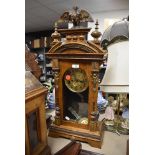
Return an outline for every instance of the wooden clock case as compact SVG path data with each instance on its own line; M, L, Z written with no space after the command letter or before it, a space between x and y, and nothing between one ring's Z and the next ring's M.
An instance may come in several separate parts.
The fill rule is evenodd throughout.
M51 155L51 152L49 147L47 144L47 131L45 113L45 98L47 91L48 90L44 87L42 85L30 71L26 71L25 74L25 135L25 141L26 146L25 147L25 151L26 155Z
M55 74L55 95L56 109L55 122L51 126L49 130L49 136L56 137L64 137L81 141L89 143L93 147L101 148L103 137L103 129L102 122L99 122L97 116L97 104L98 86L98 82L99 66L102 64L105 51L98 45L92 42L86 40L86 36L90 30L90 28L79 28L75 29L55 30L53 37L52 48L47 52L46 56L51 59L52 67ZM69 68L75 68L73 67L78 66L77 68L84 70L87 76L88 80L88 88L85 95L87 95L88 110L88 124L80 124L75 121L68 121L64 119L65 111L64 112L66 102L65 101L66 95L65 93L66 91L64 83L64 75ZM59 32L65 37L63 41L61 40ZM74 99L72 94L66 98Z

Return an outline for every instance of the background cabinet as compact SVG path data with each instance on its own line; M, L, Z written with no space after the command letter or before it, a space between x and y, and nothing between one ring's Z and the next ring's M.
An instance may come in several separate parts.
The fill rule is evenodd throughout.
M40 81L42 82L46 82L49 78L53 78L53 76L52 67L48 58L45 58L45 54L51 47L51 35L53 31L51 30L46 30L48 31L44 31L34 32L26 33L25 37L25 41L27 45L31 52L36 54L36 62L37 62L39 67L41 68L42 72L41 76L40 77Z
M47 144L47 131L45 115L45 98L47 91L47 89L41 85L41 84L33 75L30 71L26 71L25 74L25 130L26 136L25 134L26 146L26 155L40 155L38 154L45 155L51 155L50 149Z

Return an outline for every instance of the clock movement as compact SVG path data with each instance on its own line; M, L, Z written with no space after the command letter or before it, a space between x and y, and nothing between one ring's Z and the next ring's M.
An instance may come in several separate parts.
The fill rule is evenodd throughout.
M87 89L88 85L88 79L86 74L85 71L79 68L71 68L67 70L64 77L65 83L65 84L70 91L77 92L82 92Z

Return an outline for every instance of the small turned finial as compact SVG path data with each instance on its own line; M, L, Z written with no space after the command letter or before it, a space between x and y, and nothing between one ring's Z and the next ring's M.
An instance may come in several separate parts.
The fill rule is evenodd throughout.
M98 19L96 19L96 23L95 23L97 30L98 28L98 24L99 26L98 21Z
M58 33L58 26L57 22L55 22L55 26L54 27L55 31L56 32L52 33L51 37L53 41L52 40L52 45L54 45L60 41L61 37L60 33Z
M54 27L55 31L59 30L58 29L58 24L59 23L55 22Z
M101 32L98 31L99 28L98 27L99 23L98 25L98 19L96 19L96 24L95 22L96 28L95 26L95 31L92 32L91 35L94 39L93 43L94 42L96 44L100 44L100 41L97 39L101 36Z

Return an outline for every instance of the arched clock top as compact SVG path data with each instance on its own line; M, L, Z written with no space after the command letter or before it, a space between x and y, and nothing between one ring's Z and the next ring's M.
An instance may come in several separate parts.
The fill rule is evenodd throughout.
M53 37L52 48L48 51L47 56L50 56L54 54L70 54L71 52L69 51L72 51L73 56L75 54L95 54L104 55L106 53L105 50L103 50L99 44L96 44L92 41L90 41L86 40L86 36L90 30L90 28L86 28L82 29L62 29L57 32L57 28L56 31L59 35L60 37L60 32L62 36L65 36L62 41L62 39L58 38L60 39L54 38ZM52 33L55 34L55 33L56 32ZM55 39L55 42L54 40Z
M81 43L77 43L73 42L71 43L66 43L62 44L64 43L59 43L54 46L54 47L50 49L48 53L50 54L51 53L66 53L66 51L71 50L77 50L83 53L100 53L104 54L104 51L98 47L94 44L90 42L87 44Z

